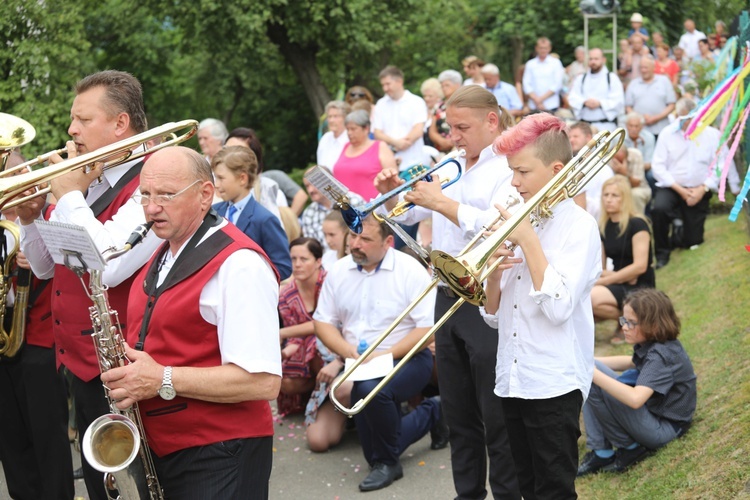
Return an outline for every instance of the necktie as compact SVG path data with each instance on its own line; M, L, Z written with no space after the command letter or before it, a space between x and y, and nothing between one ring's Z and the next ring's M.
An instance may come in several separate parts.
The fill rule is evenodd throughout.
M238 210L235 204L231 205L230 206L227 212L227 218L230 222L234 223L234 217Z

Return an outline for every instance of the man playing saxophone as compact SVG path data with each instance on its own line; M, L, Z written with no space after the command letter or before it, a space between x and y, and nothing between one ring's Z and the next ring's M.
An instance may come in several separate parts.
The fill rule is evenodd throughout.
M73 471L70 448L67 433L68 409L63 377L56 369L51 312L51 283L32 278L27 294L28 302L19 300L16 292L14 310L6 306L4 330L12 336L20 336L21 348L14 355L0 356L0 456L10 498L22 500L43 498L47 499L70 500L74 495ZM19 154L12 153L7 166L12 167L24 161ZM28 264L22 254L18 253L15 258L18 267L28 269ZM13 209L2 213L8 221L17 219ZM7 241L12 237L7 234L6 243L10 249L16 242ZM17 318L15 311L24 315ZM24 311L16 311L20 307Z
M27 257L36 276L43 279L52 278L52 316L58 366L65 365L73 375L71 390L74 394L77 428L83 433L93 420L110 411L99 378L99 364L90 336L92 329L88 308L91 304L78 277L64 266L55 265L34 223L41 216L45 200L37 198L17 206L21 225L21 249ZM101 252L111 247L121 248L134 227L145 222L143 211L130 197L137 191L141 161L134 160L103 171L100 166L88 171L77 169L53 180L50 188L57 202L49 220L71 223L85 227ZM69 158L96 150L148 130L140 83L130 74L118 71L104 71L87 76L77 83L71 113L71 122L68 132L74 139L67 144ZM103 277L112 307L119 312L121 321L126 324L127 296L133 275L149 258L161 241L154 235L150 235L134 250L109 263ZM91 500L106 500L101 472L94 470L82 456L84 477Z
M155 153L144 165L140 179L140 192L133 197L142 206L155 234L166 241L134 280L129 297L126 353L131 363L108 370L101 377L117 407L123 410L137 401L158 477L166 498L267 498L271 470L273 426L269 400L277 397L281 381L281 359L278 341L278 274L263 251L240 231L211 210L214 190L210 166L200 154L178 145Z

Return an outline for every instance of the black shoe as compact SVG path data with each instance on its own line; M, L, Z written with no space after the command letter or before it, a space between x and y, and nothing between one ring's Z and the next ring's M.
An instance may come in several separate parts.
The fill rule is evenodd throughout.
M73 471L73 478L76 479L83 479L84 475L83 474L82 467L79 467Z
M446 448L448 446L449 442L450 431L440 406L440 400L438 395L433 398L437 402L440 414L439 418L430 430L431 442L430 448L433 450L438 450Z
M601 469L604 472L614 472L618 473L623 472L633 465L639 462L649 456L651 452L646 448L640 445L631 450L620 448L616 450L614 460L610 465L606 466Z
M403 478L403 470L400 463L393 465L388 465L380 463L374 464L370 473L359 485L360 491L372 491L381 489L391 485L394 481Z
M608 458L599 457L593 450L585 454L577 472L577 477L582 477L591 474L599 472L602 468L611 464L616 460L614 455Z
M657 263L656 264L655 269L660 269L667 265L669 261L668 259L657 259Z

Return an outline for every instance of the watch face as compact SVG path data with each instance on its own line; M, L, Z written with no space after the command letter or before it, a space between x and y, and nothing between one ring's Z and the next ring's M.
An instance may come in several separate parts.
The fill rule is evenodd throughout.
M175 398L176 394L176 392L172 386L162 386L158 391L161 398L165 400L171 400Z

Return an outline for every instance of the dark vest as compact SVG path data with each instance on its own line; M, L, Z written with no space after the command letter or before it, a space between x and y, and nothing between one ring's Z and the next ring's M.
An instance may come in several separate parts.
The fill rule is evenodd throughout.
M86 383L101 374L92 336L93 330L89 309L93 304L87 296L80 280L75 274L63 265L56 265L52 285L52 317L58 367L62 363L75 375ZM132 276L117 286L109 289L107 293L111 308L118 312L120 323L124 332L127 324L127 300L133 278ZM128 201L139 185L139 178L137 175L121 188L114 198L96 217L102 223L112 219L119 209ZM90 277L86 273L83 277L83 282L88 284Z
M274 268L263 251L232 224L228 224L201 242L200 251L185 261L195 262L190 269L182 269L162 284L153 307L142 348L159 363L166 366L214 367L222 364L216 326L204 321L199 310L200 294L206 284L216 273L229 256L240 249L249 249L258 253ZM270 406L267 401L248 401L230 404L216 403L178 396L169 402L157 397L138 402L149 444L156 455L161 457L179 450L234 439L273 436L273 426ZM167 242L140 272L130 293L128 309L129 326L126 337L130 346L138 345L142 322L149 298L146 290L151 288L148 279L155 280L156 269L165 251L169 251ZM248 312L250 318L252 307L249 303Z

